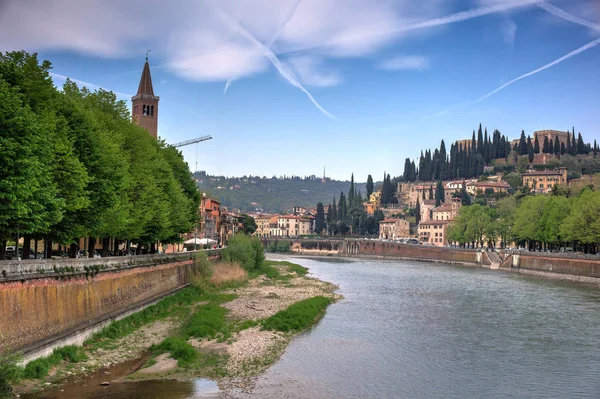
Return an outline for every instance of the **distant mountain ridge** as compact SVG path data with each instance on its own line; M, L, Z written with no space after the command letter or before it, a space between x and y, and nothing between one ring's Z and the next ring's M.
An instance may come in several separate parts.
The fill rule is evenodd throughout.
M326 205L332 202L334 196L338 199L342 190L346 195L350 186L350 181L340 181L327 178L323 179L315 176L301 177L294 176L290 177L275 177L269 178L254 176L230 177L209 175L204 172L198 172L194 174L199 191L217 199L228 208L236 208L244 212L261 212L272 213L289 212L295 206L300 206L306 208L314 208L319 201ZM366 183L355 183L356 189L360 191L364 198L366 193Z

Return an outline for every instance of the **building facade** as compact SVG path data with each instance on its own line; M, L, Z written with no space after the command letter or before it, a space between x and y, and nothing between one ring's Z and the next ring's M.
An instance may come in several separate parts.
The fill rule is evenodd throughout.
M522 185L529 188L536 193L549 193L555 185L567 185L568 181L568 172L566 168L559 168L554 170L538 171L530 171L522 174Z
M392 218L383 220L379 224L379 239L395 240L401 238L408 238L410 235L410 225L408 221L404 219Z

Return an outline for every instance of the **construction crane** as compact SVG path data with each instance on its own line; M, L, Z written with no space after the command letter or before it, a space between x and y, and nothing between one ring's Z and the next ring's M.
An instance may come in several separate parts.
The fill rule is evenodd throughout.
M212 139L212 136L208 135L201 137L181 142L170 145L175 148L181 147L193 144L195 144ZM196 153L195 168L195 172L199 171L198 170L198 146L196 146Z
M176 148L185 146L205 141L212 139L212 136L208 135L197 138L181 142L175 144L171 144L171 146Z

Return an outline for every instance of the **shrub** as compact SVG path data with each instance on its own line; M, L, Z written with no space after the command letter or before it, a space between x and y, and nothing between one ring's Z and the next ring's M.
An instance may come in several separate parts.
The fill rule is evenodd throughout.
M302 330L308 328L316 322L324 313L327 306L331 303L331 299L323 296L317 296L296 303L268 318L263 321L263 329L270 330L276 330L285 332Z
M254 237L250 237L242 233L238 233L229 240L227 247L223 252L223 259L227 262L237 262L241 264L243 268L249 272L260 267L264 259L264 250L258 238Z
M203 251L200 251L195 254L194 263L194 272L202 278L209 280L212 275L212 270L210 261L209 261L207 253Z
M0 398L5 397L11 397L12 390L10 384L16 382L20 379L22 375L23 369L17 366L18 360L16 356L12 355L0 355Z

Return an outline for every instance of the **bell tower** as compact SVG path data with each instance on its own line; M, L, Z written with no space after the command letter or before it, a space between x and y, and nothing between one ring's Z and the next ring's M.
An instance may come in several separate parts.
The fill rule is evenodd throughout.
M137 93L131 100L132 102L132 115L133 123L146 129L150 135L156 139L157 138L158 124L158 107L159 97L154 95L152 82L148 60L148 54L146 54L146 59L142 73Z

